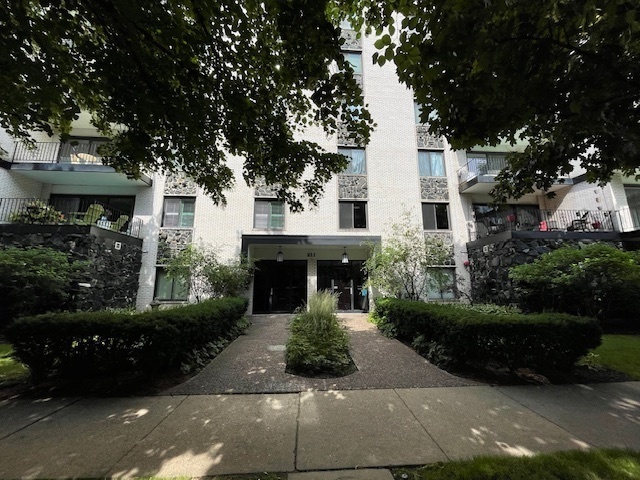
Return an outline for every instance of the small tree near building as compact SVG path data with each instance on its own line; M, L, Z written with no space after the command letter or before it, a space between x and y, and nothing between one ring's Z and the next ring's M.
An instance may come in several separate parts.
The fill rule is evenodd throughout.
M447 264L453 254L451 248L441 236L426 236L421 226L412 223L409 213L405 213L400 222L391 226L392 235L382 244L375 245L369 258L364 264L364 268L368 275L370 284L378 289L385 295L414 300L427 299L430 291L447 289L451 287L451 279L440 267Z
M208 298L216 298L240 295L249 285L253 272L253 265L243 257L222 263L215 250L193 245L189 245L170 259L166 266L167 275L172 278L184 280L188 284L189 293L198 302Z

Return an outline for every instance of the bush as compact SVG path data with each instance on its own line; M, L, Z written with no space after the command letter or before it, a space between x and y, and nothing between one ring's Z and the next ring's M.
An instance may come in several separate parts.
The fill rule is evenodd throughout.
M73 282L87 266L87 262L71 262L65 253L50 248L36 247L23 249L15 247L0 248L0 296L3 300L3 309L4 313L1 318L7 323L17 316L24 315L33 315L50 311L57 311L73 307L69 304ZM4 326L0 320L0 331Z
M179 366L194 349L203 348L207 343L236 334L235 327L246 311L247 301L241 298L224 298L173 309L141 313L133 315L126 312L98 312L54 313L21 318L7 328L5 336L13 346L15 356L29 367L35 383L55 371L63 376L89 377L104 374L116 375L127 371L140 371L153 372Z
M542 255L532 263L513 267L510 271L510 276L515 282L518 301L524 311L538 311L550 310L573 314L592 316L604 321L615 318L635 319L640 308L640 254L636 252L625 252L607 244L595 243L576 248L564 247Z
M329 376L341 376L349 373L352 368L352 363L349 353L349 342L347 332L339 325L336 314L337 298L328 291L320 291L311 297L307 306L309 310L298 313L292 322L290 329L290 335L286 349L287 370L293 373L312 376L324 375Z
M559 313L527 315L513 313L497 315L480 313L454 305L432 304L393 299L381 299L376 302L375 318L379 325L391 324L395 327L399 337L412 343L415 349L435 363L444 366L460 367L466 364L481 367L494 364L514 370L521 368L529 368L543 372L567 370L581 357L601 343L601 330L596 320Z

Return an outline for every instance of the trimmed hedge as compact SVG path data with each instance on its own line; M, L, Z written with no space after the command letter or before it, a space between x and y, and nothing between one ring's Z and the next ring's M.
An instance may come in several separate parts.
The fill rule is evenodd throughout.
M194 350L204 347L207 343L235 334L234 329L246 310L248 300L241 298L225 298L211 300L178 308L133 314L104 311L98 312L52 313L18 319L7 328L3 335L14 347L14 356L29 367L33 381L37 382L54 371L62 375L83 377L104 374L116 375L128 371L156 372L177 366Z
M401 339L412 342L417 351L438 365L459 367L464 365L485 366L491 362L514 370L520 368L529 368L542 372L567 370L581 357L601 343L601 330L596 319L556 313L549 313L532 315L512 314L491 315L451 305L418 302L394 299L381 299L376 302L374 320L383 331L394 333Z

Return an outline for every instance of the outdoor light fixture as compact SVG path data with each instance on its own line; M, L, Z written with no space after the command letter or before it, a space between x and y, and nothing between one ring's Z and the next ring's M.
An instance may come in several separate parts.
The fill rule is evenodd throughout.
M349 263L349 259L348 255L346 251L346 247L344 247L344 253L342 254L342 258L341 263L343 264L347 264Z
M279 250L276 255L276 261L279 262L283 262L284 257L283 254L282 249L281 251L281 246L279 246Z

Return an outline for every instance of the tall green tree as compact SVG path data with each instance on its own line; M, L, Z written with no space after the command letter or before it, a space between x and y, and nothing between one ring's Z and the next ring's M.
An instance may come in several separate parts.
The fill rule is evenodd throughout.
M111 165L124 172L138 176L143 170L183 170L198 182L216 202L224 202L224 191L234 184L233 174L227 163L228 154L245 156L243 175L249 185L262 176L269 184L280 185L279 195L294 209L302 208L302 198L316 202L325 182L347 165L344 156L325 152L316 144L294 138L297 130L309 124L320 124L328 134L335 132L339 122L344 122L351 133L367 140L372 121L367 111L343 106L362 106L361 91L341 53L339 31L327 18L327 0L170 1L136 0L9 0L0 3L0 123L14 137L29 141L29 131L58 132L64 140L70 132L72 121L83 111L90 111L93 125L112 141L100 151Z
M536 187L546 190L560 175L571 172L573 159L586 169L588 181L607 182L616 170L633 176L640 165L640 4L634 0L335 0L335 15L350 15L351 22L358 29L364 22L379 35L373 60L381 65L393 60L401 81L414 90L417 101L423 105L422 119L435 133L445 135L456 149L524 140L530 143L524 152L510 155L509 166L497 177L501 181L494 194L499 199L521 196Z

